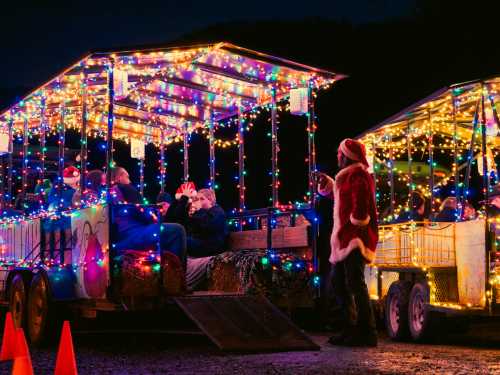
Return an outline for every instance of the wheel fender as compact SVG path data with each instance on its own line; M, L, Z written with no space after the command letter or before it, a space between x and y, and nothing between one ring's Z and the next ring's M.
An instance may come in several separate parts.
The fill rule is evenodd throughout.
M6 298L8 298L12 281L15 275L19 274L22 276L24 283L26 291L28 291L31 280L33 276L33 272L31 269L21 268L16 268L12 270L11 270L8 275L6 281L5 286L5 294Z
M76 282L76 278L74 274L70 268L63 268L61 269L53 267L55 268L43 269L38 270L38 272L43 272L48 282L48 286L50 295L52 301L65 301L72 300L76 299L76 294L75 290Z

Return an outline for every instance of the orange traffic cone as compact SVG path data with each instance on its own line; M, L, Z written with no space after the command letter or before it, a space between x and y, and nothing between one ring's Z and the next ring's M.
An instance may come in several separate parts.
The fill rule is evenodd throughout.
M14 363L12 371L12 375L33 375L33 370L30 356L29 351L25 337L24 332L22 328L18 328L16 331L16 341L15 352Z
M13 322L11 313L7 312L5 320L5 324L3 334L2 345L0 353L0 361L10 360L14 359L16 339L16 330Z
M64 321L60 342L56 361L56 365L54 375L77 375L76 361L73 346L72 336L71 334L70 325L68 321Z

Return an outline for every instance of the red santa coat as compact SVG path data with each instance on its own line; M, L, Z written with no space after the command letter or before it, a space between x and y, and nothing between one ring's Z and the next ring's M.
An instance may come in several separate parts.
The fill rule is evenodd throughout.
M378 240L378 230L374 186L373 180L362 163L357 163L348 166L337 173L332 187L334 203L334 224L331 237L331 253L329 261L334 264L346 258L352 250L359 248L367 262L372 262L375 257L375 251Z

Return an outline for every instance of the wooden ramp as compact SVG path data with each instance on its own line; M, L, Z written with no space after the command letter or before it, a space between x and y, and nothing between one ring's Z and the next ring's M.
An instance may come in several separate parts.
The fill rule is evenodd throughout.
M290 319L264 297L258 296L226 295L221 296L208 295L204 296L188 296L175 298L176 303L221 350L247 352L276 351L319 350L319 346L314 343L308 336L290 321Z

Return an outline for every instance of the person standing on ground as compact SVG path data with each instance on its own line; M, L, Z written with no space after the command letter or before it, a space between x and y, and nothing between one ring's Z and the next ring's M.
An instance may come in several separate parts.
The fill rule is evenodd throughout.
M374 315L364 277L365 264L373 261L378 238L377 216L375 200L374 183L372 178L367 171L368 167L365 148L360 142L350 139L346 139L340 143L338 151L338 162L340 170L334 179L324 174L319 175L319 194L332 197L334 201L334 221L331 239L331 254L329 260L332 265L332 279L333 293L342 311L344 322L344 330L340 335L331 337L328 341L334 345L357 346L377 346L377 335Z

